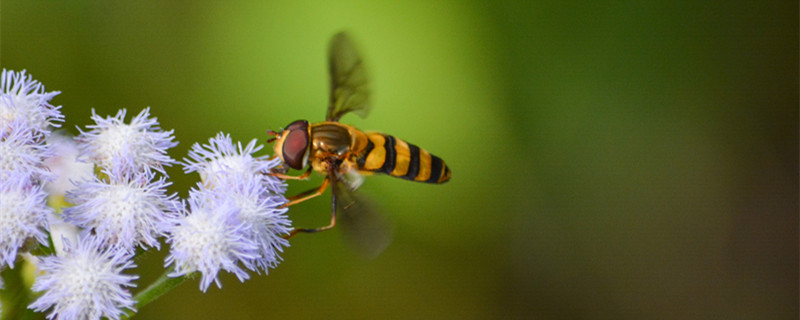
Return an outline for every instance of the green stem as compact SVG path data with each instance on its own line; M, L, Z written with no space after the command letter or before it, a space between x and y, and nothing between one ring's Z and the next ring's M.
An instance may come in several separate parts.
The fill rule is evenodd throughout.
M178 277L172 277L166 276L174 270L170 269L164 272L158 279L143 290L139 292L133 297L136 302L136 309L138 310L181 284L186 280L194 277L197 272ZM125 318L130 318L133 314L128 314Z
M30 288L24 282L22 267L22 262L18 261L14 269L7 269L2 271L2 278L6 289L1 290L3 303L3 313L1 319L35 319L37 315L33 310L26 308L30 305L32 298Z

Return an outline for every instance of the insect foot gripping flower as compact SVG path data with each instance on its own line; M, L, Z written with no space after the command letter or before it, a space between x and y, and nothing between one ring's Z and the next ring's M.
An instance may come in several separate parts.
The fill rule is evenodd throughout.
M47 319L99 319L103 317L119 320L124 308L134 311L134 302L128 288L136 286L131 282L139 276L123 274L123 270L135 267L131 252L115 246L106 247L101 239L93 237L80 237L75 245L66 242L66 254L62 256L50 256L42 258L39 268L45 273L36 277L32 290L44 293L28 307L38 312L44 312L52 307L52 311L47 315Z
M46 246L46 235L43 230L47 227L47 216L52 210L46 206L46 195L38 185L34 183L25 174L21 174L0 180L0 270L6 265L13 269L18 250L28 238L33 238L42 244Z
M0 128L6 128L10 122L21 121L25 124L25 126L44 133L48 133L49 126L60 126L56 123L63 121L63 115L59 112L60 106L56 107L52 106L49 101L61 92L45 92L44 86L29 75L26 76L25 71L18 72L10 71L3 69L0 79Z
M173 140L173 130L162 132L156 118L149 118L149 108L145 108L127 124L123 122L127 111L123 108L114 117L102 118L93 111L92 119L97 123L86 127L92 130L86 132L82 131L78 137L81 159L87 159L102 168L109 169L116 165L121 166L123 174L130 175L140 172L154 170L166 175L163 166L168 166L176 162L166 154L168 149L177 145Z
M188 200L190 212L186 215L176 219L169 231L167 242L171 244L171 251L165 261L165 266L173 265L175 271L168 275L176 278L196 271L201 273L200 289L205 292L213 280L221 288L217 275L220 270L225 270L236 275L242 282L250 277L239 265L240 261L254 261L258 254L258 245L248 237L250 225L239 219L239 209L223 198L217 196L210 189L190 190L190 196Z
M95 236L101 239L107 244L116 244L128 250L134 249L138 244L142 247L159 247L158 236L163 235L168 218L177 214L180 205L176 198L176 194L166 195L166 188L171 184L162 178L153 181L153 172L136 173L130 180L122 178L117 174L106 171L107 179L100 180L96 178L78 183L75 189L67 192L66 200L75 205L63 210L65 221L93 231Z
M184 169L185 173L198 172L204 184L208 186L231 186L242 180L257 178L273 193L285 193L286 186L281 180L266 174L272 168L280 164L280 159L269 160L266 156L254 157L254 153L262 149L263 145L256 145L255 138L244 147L238 141L235 146L229 134L218 133L215 137L209 139L209 144L202 145L195 143L189 152L189 159L184 158Z

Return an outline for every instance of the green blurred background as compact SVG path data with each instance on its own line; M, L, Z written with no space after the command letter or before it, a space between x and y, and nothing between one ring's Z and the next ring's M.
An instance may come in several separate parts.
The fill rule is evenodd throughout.
M403 318L679 319L686 318L792 319L798 316L798 7L797 1L610 1L606 2L502 1L291 2L245 1L39 1L5 0L0 3L0 63L4 69L27 70L50 90L63 91L53 102L63 106L67 129L89 124L90 109L107 116L124 107L134 114L149 105L165 129L173 129L180 144L169 153L181 160L193 142L202 142L222 130L238 140L266 139L265 130L278 129L296 119L323 120L327 100L326 49L329 38L338 30L349 29L367 60L374 84L374 107L369 119L347 116L343 121L367 130L380 130L417 144L444 158L453 171L453 179L445 185L423 185L386 177L369 178L361 189L384 209L396 228L394 243L375 260L365 260L348 250L337 231L295 237L277 270L241 283L228 274L222 275L223 288L200 293L195 279L140 310L140 319ZM296 226L317 226L327 223L328 195L292 208L290 214ZM161 272L165 248L138 261L142 287ZM174 190L182 195L199 177L171 169ZM293 184L290 194L320 183L317 177L310 182Z

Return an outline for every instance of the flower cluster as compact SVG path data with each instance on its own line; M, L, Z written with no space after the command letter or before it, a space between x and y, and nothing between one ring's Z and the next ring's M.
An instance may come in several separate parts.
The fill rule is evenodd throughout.
M118 319L136 310L137 303L130 291L139 276L129 274L136 252L160 247L162 240L171 246L165 262L166 276L179 277L194 273L201 274L200 289L205 292L212 282L222 287L217 275L222 270L235 274L242 282L249 278L248 269L259 274L277 266L292 226L286 214L285 182L269 174L281 160L254 155L263 148L253 140L244 145L221 133L204 144L194 144L187 158L180 162L169 157L167 150L177 145L172 130L163 131L147 107L127 122L125 108L110 117L103 117L92 111L93 124L77 130L81 133L74 139L52 130L64 121L60 108L49 103L59 92L46 92L43 86L24 72L4 71L0 80L0 210L0 271L19 264L20 252L30 250L35 243L52 249L32 251L41 256L27 255L22 261L34 264L40 270L30 290L39 292L38 298L26 307L39 312L48 312L47 319ZM184 201L166 190L172 185L164 168L181 163L186 173L199 173L201 180Z
M158 238L165 235L166 221L183 209L175 194L168 195L166 189L170 185L162 168L176 162L167 156L167 149L176 145L171 131L163 132L158 126L157 119L149 117L149 109L146 108L128 123L123 120L127 111L121 110L115 117L103 118L93 112L92 118L95 123L73 140L57 135L49 139L54 145L52 156L45 161L51 172L58 175L46 185L52 199L63 199L67 205L60 216L49 218L56 225L70 224L81 230L79 235L59 234L60 230L71 228L50 228L50 235L57 248L64 248L55 256L44 257L38 266L45 273L37 278L31 289L44 292L29 308L39 311L52 309L47 318L77 318L96 319L103 317L119 319L125 309L134 310L134 302L128 289L137 276L121 274L123 270L134 267L132 260L136 248L159 247Z
M19 73L3 70L0 80L0 196L0 253L0 266L14 267L18 250L28 238L33 238L43 245L47 244L46 233L48 216L52 210L46 206L46 195L41 185L53 177L42 162L51 155L51 147L45 143L52 126L57 126L63 119L58 107L51 105L50 100L59 92L46 92L44 86L23 71Z
M166 189L170 184L165 177L156 178L156 171L166 176L162 168L176 162L166 155L167 149L176 145L171 131L163 132L159 129L157 119L148 117L150 109L146 108L128 124L123 121L127 110L121 110L115 117L101 118L93 112L92 118L97 124L88 126L92 130L82 133L77 137L80 160L92 162L103 174L77 182L76 187L66 193L66 201L74 205L63 210L65 221L90 231L105 242L129 250L139 247L159 247L157 237L165 235L166 221L181 210L175 194L168 195Z
M287 201L282 195L286 187L279 179L267 174L271 168L279 164L276 160L253 156L261 147L253 140L243 148L241 142L234 145L230 136L220 133L206 145L194 144L184 165L185 172L198 172L203 180L190 192L188 210L182 217L174 221L167 241L173 245L165 264L174 266L173 276L179 276L198 271L202 274L199 288L205 292L213 280L221 288L217 275L220 269L235 274L242 282L249 277L242 267L259 273L277 265L280 259L278 254L289 242L282 237L290 232L290 222L285 214L287 209L280 207Z

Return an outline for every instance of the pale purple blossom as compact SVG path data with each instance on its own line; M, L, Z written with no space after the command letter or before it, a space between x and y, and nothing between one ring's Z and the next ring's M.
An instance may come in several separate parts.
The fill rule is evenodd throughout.
M164 234L164 229L169 219L177 214L180 202L176 201L176 194L168 195L166 189L171 183L162 178L153 179L154 173L141 172L125 180L107 171L107 179L94 178L77 183L76 188L67 192L66 200L75 205L64 209L63 214L66 221L94 232L94 236L109 244L117 244L126 249L132 249L137 246L146 247L159 247L158 237Z
M14 121L7 124L0 132L0 179L5 179L12 175L24 174L35 180L49 179L53 177L52 175L43 164L43 159L51 155L50 149L44 143L42 134L40 132L33 130L22 121Z
M76 138L80 143L80 159L89 161L103 168L108 169L117 166L121 166L123 174L130 175L140 172L154 170L166 175L163 168L177 162L168 156L167 150L177 145L174 141L173 130L167 131L162 131L156 118L150 118L149 108L145 108L127 124L124 120L126 113L125 109L120 110L114 117L103 118L92 111L92 118L96 124L87 126L90 130L85 132L79 129L82 133Z
M46 196L41 187L24 174L10 176L0 180L0 270L4 264L13 269L18 250L30 237L43 245L47 245L47 236L44 230L47 228L47 217L52 211L46 204Z
M133 252L114 246L107 246L100 238L83 236L74 245L65 240L65 255L42 257L39 267L44 273L35 279L32 290L38 292L44 292L28 308L41 312L51 309L47 319L99 319L103 317L119 320L125 309L135 311L134 303L129 287L135 287L134 280L138 279L137 275L123 274L124 270L135 267L132 259Z
M270 169L280 164L280 159L276 158L270 160L268 156L254 156L254 154L262 149L263 145L256 145L257 141L253 139L244 148L241 142L234 144L229 134L218 133L215 137L210 138L208 144L194 143L189 152L189 159L184 158L184 169L185 173L198 172L204 184L210 186L227 187L246 179L256 179L266 186L270 192L283 194L286 189L285 183L281 180L269 175Z
M62 107L50 105L50 100L61 92L46 92L44 86L24 71L18 72L3 69L0 79L0 128L5 128L10 123L18 121L24 122L25 126L44 133L49 133L48 126L59 127L58 122L62 122L64 117L58 110Z
M288 208L280 208L287 200L283 195L270 193L265 186L252 179L245 179L227 188L216 188L213 193L217 196L227 200L238 209L238 219L251 227L244 230L247 238L258 246L258 256L254 259L246 259L242 261L248 268L254 271L264 270L266 272L270 268L274 268L280 261L279 253L289 244L288 240L283 238L291 232L291 222L286 215Z
M190 205L192 213L186 218L197 224L224 218L226 222L225 226L215 226L219 237L229 239L230 247L254 247L255 251L244 254L233 253L217 248L217 258L200 255L191 257L181 250L175 251L175 244L169 262L181 260L187 265L197 265L175 274L185 274L193 270L199 270L205 276L201 284L201 289L205 290L213 279L218 283L215 277L221 265L227 265L238 276L247 274L237 266L239 262L246 268L260 273L276 266L280 261L279 254L289 242L283 237L291 232L291 223L285 214L288 209L280 207L287 201L283 194L286 189L285 182L269 174L272 168L280 164L280 159L270 159L266 156L253 156L263 147L252 140L244 147L241 142L234 143L229 135L220 133L203 145L195 143L189 153L189 159L184 159L184 169L187 173L198 172L202 180L198 190L193 190L190 194ZM177 243L176 234L172 234L170 241ZM192 217L196 211L203 215L196 217ZM201 245L191 241L193 247ZM196 266L206 266L205 271ZM216 270L207 266L216 266Z
M258 258L258 245L248 237L250 225L241 220L239 216L240 209L227 200L216 196L211 190L203 189L190 191L188 202L189 211L186 215L175 220L169 231L167 242L171 244L171 250L165 261L165 266L173 266L174 270L169 276L176 277L195 272L201 273L200 290L205 292L212 282L221 288L221 284L218 278L219 271L224 270L234 274L242 282L250 277L240 265L240 261L252 261Z

